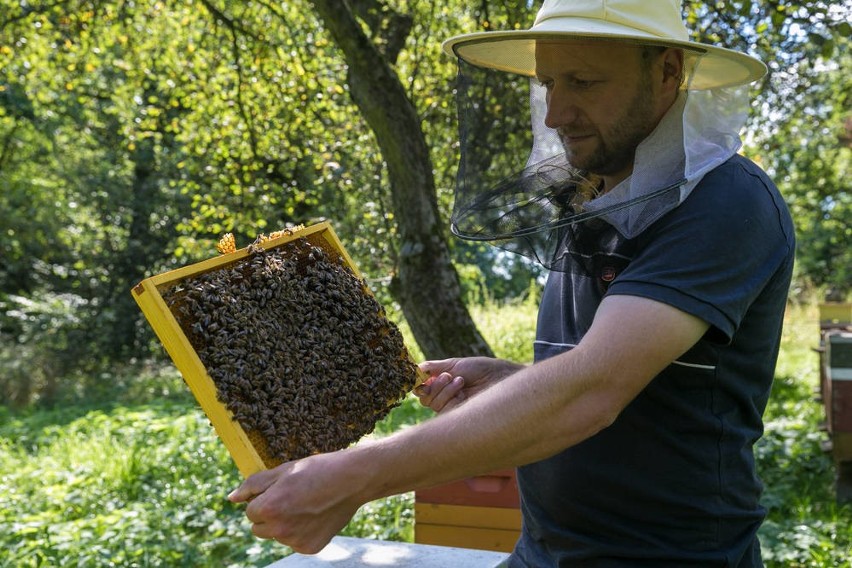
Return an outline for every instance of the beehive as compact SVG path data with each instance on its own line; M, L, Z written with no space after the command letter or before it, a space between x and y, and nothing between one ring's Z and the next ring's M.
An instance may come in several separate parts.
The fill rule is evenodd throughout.
M489 474L472 477L415 492L415 539L416 543L511 552L520 536L521 526L520 499L518 491L515 470L500 470Z
M852 303L846 302L826 302L818 305L820 323L824 326L852 325Z
M328 222L256 242L238 251L232 243L220 242L221 256L145 279L133 289L132 294L244 477L288 460L344 447L364 435L419 382L419 371L407 352L398 329L388 320Z

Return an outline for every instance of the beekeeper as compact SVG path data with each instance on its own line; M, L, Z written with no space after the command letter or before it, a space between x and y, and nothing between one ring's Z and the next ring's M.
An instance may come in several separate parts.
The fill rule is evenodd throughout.
M461 158L452 222L452 232L463 238L489 242L545 265L550 274L540 303L534 365L487 358L461 358L421 363L431 377L418 392L422 402L440 412L434 419L376 441L290 463L252 477L230 496L234 502L250 501L245 511L257 536L277 540L303 552L317 552L371 499L516 466L523 519L522 535L507 563L510 567L613 567L762 566L757 531L764 517L752 447L762 433L762 415L770 392L793 264L794 232L786 205L773 183L759 167L741 155L739 133L748 114L748 85L765 75L765 65L746 54L689 40L677 0L545 0L531 29L467 34L447 40L443 48L458 58ZM500 82L529 83L529 133L500 132L493 97Z

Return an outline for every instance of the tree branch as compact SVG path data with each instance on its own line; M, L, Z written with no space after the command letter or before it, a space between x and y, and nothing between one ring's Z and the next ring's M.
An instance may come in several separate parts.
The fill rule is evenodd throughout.
M253 118L247 109L243 99L243 69L242 65L237 32L234 28L231 28L231 48L237 76L236 95L236 102L239 113L243 120L246 124L249 137L249 145L251 150L253 162L258 160L258 147L257 138L254 129L254 123Z
M398 12L390 8L380 0L351 0L350 4L354 15L366 23L373 33L374 42L386 60L391 63L395 63L413 26L413 17L409 14Z
M211 0L200 0L202 5L215 17L217 21L221 21L232 33L239 32L257 41L264 41L261 37L255 34L250 30L241 25L238 21L230 17L218 8L212 4Z

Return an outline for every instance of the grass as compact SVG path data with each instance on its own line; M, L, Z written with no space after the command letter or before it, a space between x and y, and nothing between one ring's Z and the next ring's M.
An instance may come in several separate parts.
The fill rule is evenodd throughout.
M817 399L819 358L813 349L819 345L819 321L816 305L793 306L788 312L773 391L765 416L765 434L755 447L759 473L766 487L762 501L769 513L760 533L764 558L768 567L788 568L811 567L852 567L852 505L837 505L834 492L835 469L831 456L822 450L822 443L828 439L820 426L824 421L824 411Z
M240 507L231 505L224 496L241 481L235 467L201 411L181 386L181 379L173 373L150 373L143 396L95 406L14 414L0 407L0 566L137 566L250 567L267 565L289 552L284 546L254 539ZM813 305L790 309L773 394L766 416L766 434L755 449L760 473L767 487L763 501L770 514L760 533L767 567L849 567L852 553L852 509L836 504L833 493L833 462L819 447L826 437L819 427L824 412L813 396L817 383L817 357L812 350L818 343L817 315ZM473 311L474 317L498 355L529 362L535 318L534 300L506 305L489 304ZM366 504L344 530L345 535L404 541L413 541L413 496L406 494ZM374 435L382 436L428 418L430 413L411 396L378 425Z
M2 428L4 443L1 464L0 491L0 561L1 565L26 566L78 565L83 566L133 566L216 565L216 557L238 566L254 543L242 522L240 513L225 502L223 494L238 483L238 475L210 429L205 417L188 403L165 403L131 407L116 406L105 410L94 409L69 422L63 412L38 414L6 423ZM58 426L48 424L51 413L56 416Z

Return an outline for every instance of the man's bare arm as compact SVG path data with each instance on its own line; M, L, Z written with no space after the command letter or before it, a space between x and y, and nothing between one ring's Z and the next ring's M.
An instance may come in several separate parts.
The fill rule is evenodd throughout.
M584 440L611 424L622 410L658 373L697 342L708 328L705 322L670 306L652 300L631 296L609 296L601 303L592 326L578 346L568 352L523 369L448 412L426 422L377 441L362 443L350 449L288 463L250 478L230 498L236 502L251 500L246 512L258 536L275 539L303 552L317 552L340 530L361 504L384 496L430 486L473 475L541 460Z

